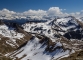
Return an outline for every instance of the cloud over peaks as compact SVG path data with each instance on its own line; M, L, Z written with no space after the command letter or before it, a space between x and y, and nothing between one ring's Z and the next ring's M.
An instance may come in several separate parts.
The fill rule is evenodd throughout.
M58 7L50 7L48 11L47 12L48 15L57 15L62 14L62 11L60 10L63 10Z
M65 10L67 9L61 9L58 7L51 7L47 10L40 10L42 9L34 10L30 9L30 10L22 12L23 13L19 13L17 12L11 11L7 9L0 10L0 20L2 18L3 19L2 15L3 16L6 16L4 18L10 19L11 17L11 19L18 18L22 18L31 17L32 19L36 18L37 19L41 19L45 17L51 17L58 16L62 17L71 15L72 16L78 17L82 17L83 13L83 10L79 12L73 13L66 13ZM64 12L63 13L63 11L64 11Z

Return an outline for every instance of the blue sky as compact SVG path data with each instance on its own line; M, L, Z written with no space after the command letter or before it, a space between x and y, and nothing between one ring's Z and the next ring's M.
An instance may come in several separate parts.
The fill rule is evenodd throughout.
M78 12L82 10L83 10L83 0L0 0L0 10L2 10L4 8L8 9L13 11L20 12L26 11L30 9L35 10L42 9L43 10L47 10L51 7L59 7L61 9L66 9L66 12L69 13L74 12Z

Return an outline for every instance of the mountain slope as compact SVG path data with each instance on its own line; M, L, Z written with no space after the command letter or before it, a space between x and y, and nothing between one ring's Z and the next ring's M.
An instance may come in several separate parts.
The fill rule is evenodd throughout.
M29 40L30 40L31 36L30 34L28 35L29 34L26 35L23 33L22 32L18 33L18 30L17 32L15 27L10 27L4 24L0 24L0 54L4 56L5 56L5 54L12 52L22 45L23 44ZM19 28L21 29L20 26ZM4 23L4 22L3 21L3 23ZM2 59L3 59L3 58L2 57Z
M82 23L78 20L75 18L71 16L66 17L62 18L57 18L53 20L49 20L46 22L27 22L21 25L17 23L13 22L6 22L0 21L0 44L1 42L0 49L1 47L0 52L0 54L4 56L8 57L14 60L60 60L62 58L70 56L71 54L77 52L75 51L79 51L83 49L83 39L82 41L83 34Z

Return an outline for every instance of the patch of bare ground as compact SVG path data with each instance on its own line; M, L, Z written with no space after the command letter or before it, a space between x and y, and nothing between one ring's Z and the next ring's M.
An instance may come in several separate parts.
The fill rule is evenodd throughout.
M72 49L76 51L83 49L83 41L81 40L73 39L69 40L66 38L62 36L59 38L61 38L60 41L64 47L65 48Z
M69 56L61 59L59 60L83 60L83 50L79 51L77 51Z
M0 36L1 40L0 41L0 53L5 54L14 50L16 49L5 42L11 39L7 38L9 37L4 37Z

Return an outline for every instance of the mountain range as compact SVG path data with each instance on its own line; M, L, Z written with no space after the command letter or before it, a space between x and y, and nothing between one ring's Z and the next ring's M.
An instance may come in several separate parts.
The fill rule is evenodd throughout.
M0 59L3 60L69 60L67 59L72 60L83 59L83 18L81 17L82 18L77 18L73 16L69 16L65 17L56 17L53 19L50 18L38 20L39 19L14 19L10 20L6 19L1 19L0 22Z

